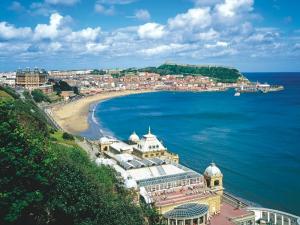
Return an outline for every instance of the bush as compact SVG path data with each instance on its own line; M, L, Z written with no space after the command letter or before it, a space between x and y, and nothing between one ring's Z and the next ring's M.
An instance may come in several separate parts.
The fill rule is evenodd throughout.
M72 135L68 133L64 132L62 136L64 138L62 139L69 140L74 140L74 139L73 135Z
M33 97L34 101L38 103L43 101L46 102L51 102L50 98L41 91L42 90L37 89L35 91L34 89L31 93L32 97Z
M133 203L132 195L123 188L118 186L115 171L108 167L98 167L95 163L91 162L86 152L81 149L49 142L49 133L41 131L48 128L34 103L28 100L12 100L0 103L0 163L1 167L0 174L0 224L11 225L39 225L43 224L54 225L64 224L69 225L96 225L100 224L111 225L119 224L126 225L139 225L144 224L143 212L140 207ZM62 134L68 137L73 136L67 133ZM153 217L152 212L145 214ZM44 128L39 128L44 124Z
M14 98L14 99L18 99L20 97L19 94L18 94L14 91L15 90L8 86L0 86L0 90L4 91L5 92Z

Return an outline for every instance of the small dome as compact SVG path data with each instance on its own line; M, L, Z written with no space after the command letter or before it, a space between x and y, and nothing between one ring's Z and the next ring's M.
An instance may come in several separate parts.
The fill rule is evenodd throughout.
M100 143L103 144L109 143L110 140L106 137L105 136L100 138Z
M218 176L222 175L222 174L220 170L215 164L216 163L211 163L206 169L204 173L204 175L212 177L210 176Z
M130 141L136 143L140 141L138 140L140 140L138 135L134 132L130 135L129 140Z
M187 203L187 204L176 206L173 210L166 212L163 216L168 219L189 219L198 218L207 214L209 209L208 205L203 204L191 203Z
M126 188L131 189L132 188L137 189L137 184L135 180L131 179L130 178L129 176L128 179L125 180L125 184Z

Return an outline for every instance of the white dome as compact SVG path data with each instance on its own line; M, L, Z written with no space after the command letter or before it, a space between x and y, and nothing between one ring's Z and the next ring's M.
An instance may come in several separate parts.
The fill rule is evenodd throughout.
M126 188L130 189L131 188L137 189L137 184L135 180L129 178L125 180L125 184Z
M100 143L103 144L109 143L110 140L106 137L105 136L100 138Z
M138 140L140 140L138 135L134 132L130 135L129 140L130 141L136 143L140 141Z
M211 163L206 169L204 173L204 175L212 177L210 176L218 176L222 175L222 174L220 170L215 164L216 163Z

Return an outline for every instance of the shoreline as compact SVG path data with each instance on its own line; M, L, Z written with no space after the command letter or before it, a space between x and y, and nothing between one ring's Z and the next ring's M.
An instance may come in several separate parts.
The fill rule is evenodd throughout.
M139 90L137 91L131 90L129 91L105 92L98 94L86 97L72 102L68 102L62 105L61 104L50 107L51 111L51 115L54 120L62 129L69 133L77 135L89 129L89 124L88 120L90 112L90 106L96 103L98 104L105 100L123 96L146 93L155 92L155 90Z

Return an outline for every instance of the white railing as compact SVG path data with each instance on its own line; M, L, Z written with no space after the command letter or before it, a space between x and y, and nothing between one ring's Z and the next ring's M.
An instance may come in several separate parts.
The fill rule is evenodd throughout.
M256 221L262 219L269 223L271 222L272 224L281 225L300 225L300 217L292 214L277 210L265 208L255 207L247 207L247 210L251 211L255 213L255 217Z

